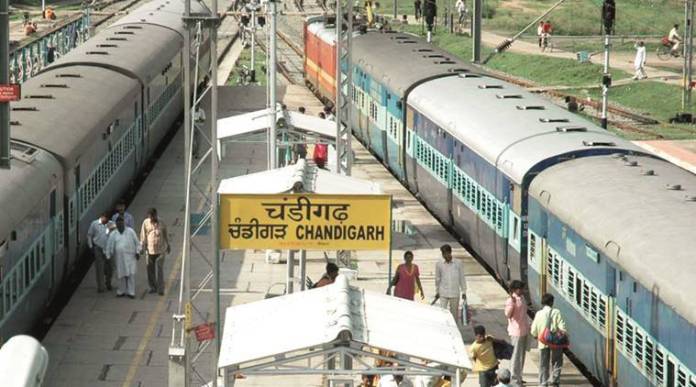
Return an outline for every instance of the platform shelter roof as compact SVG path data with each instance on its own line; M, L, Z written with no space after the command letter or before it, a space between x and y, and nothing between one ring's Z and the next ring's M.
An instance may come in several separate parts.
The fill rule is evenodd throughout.
M242 136L261 133L266 131L270 126L270 109L263 109L257 111L246 113L224 118L218 120L218 140L230 140ZM334 141L336 134L336 122L296 112L283 111L279 108L277 111L277 121L282 125L288 125L294 132L316 137L326 140Z
M328 373L332 374L387 373L417 375L455 374L460 369L471 370L471 362L453 316L445 309L369 291L350 285L346 277L340 275L333 285L235 306L227 307L218 366L230 372L246 375ZM313 368L310 358L316 355L322 359L339 351L341 356L353 356L352 370L325 370L322 363ZM374 366L364 359L369 356L396 363L387 367ZM305 366L298 366L300 359Z
M369 181L333 173L308 164L304 159L300 159L296 164L284 167L231 178L222 180L218 190L218 194L277 194L295 192L300 192L322 194L382 194L379 184Z

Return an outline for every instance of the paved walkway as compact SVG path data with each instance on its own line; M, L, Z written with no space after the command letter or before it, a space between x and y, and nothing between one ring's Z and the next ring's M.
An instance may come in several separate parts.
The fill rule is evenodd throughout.
M677 165L695 174L696 174L696 140L678 140L674 141L666 140L657 140L653 141L635 141L636 144Z

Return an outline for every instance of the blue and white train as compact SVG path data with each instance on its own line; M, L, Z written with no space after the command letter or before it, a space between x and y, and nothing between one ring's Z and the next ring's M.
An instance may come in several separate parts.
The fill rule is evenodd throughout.
M696 282L696 176L658 158L588 121L520 88L486 74L410 34L391 32L369 32L353 38L352 111L353 133L448 227L488 265L502 283L516 278L528 282L532 302L538 307L541 294L551 292L568 321L573 353L597 379L606 385L631 386L696 387L696 302L692 288ZM310 19L305 32L332 44L335 37L320 19ZM313 72L326 78L332 75L313 62Z
M182 20L184 0L155 0L130 13L23 84L23 99L11 105L11 170L0 170L0 318L0 343L14 335L31 331L73 271L83 264L80 257L86 246L84 239L89 225L101 212L111 209L141 171L184 108L182 91L184 26ZM202 68L209 65L207 40L204 36ZM192 12L208 12L202 3L193 1Z

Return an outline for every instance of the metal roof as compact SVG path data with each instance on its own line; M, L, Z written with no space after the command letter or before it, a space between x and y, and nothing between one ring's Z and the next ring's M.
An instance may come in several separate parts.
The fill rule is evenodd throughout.
M218 190L218 194L274 194L292 192L304 192L322 194L379 194L383 192L378 184L373 182L329 172L307 164L305 160L301 159L295 164L284 167L221 180Z
M226 312L218 368L233 367L256 360L282 355L294 351L327 345L348 334L352 343L365 345L406 356L434 362L458 368L471 369L471 364L460 334L452 315L445 309L363 290L349 285L345 276L339 276L333 285L278 297L229 307Z
M150 24L171 29L179 33L182 40L186 29L183 22L183 16L185 4L185 0L153 0L139 7L114 23L110 28L132 24ZM210 13L208 7L202 2L194 0L191 3L190 13Z
M123 24L110 27L76 48L50 66L49 70L54 68L72 66L77 64L103 67L118 71L138 79L144 84L149 84L153 74L158 74L173 60L181 49L183 41L179 33L169 29L154 25L144 24L136 24L122 25Z
M256 111L223 118L218 120L218 140L223 140L241 136L265 132L270 126L270 117L271 109L264 109ZM283 115L282 109L277 109L277 120L286 119L293 130L310 135L314 135L329 140L335 140L336 132L336 122L296 112L287 111Z
M95 141L101 141L101 135L119 114L124 102L128 100L128 107L137 98L140 88L136 80L103 68L77 65L65 68L51 68L37 75L23 85L23 97L21 101L12 103L12 120L20 123L11 127L11 137L47 150L54 154L68 167L74 163L76 158ZM57 125L69 131L59 130Z
M55 158L45 151L21 144L11 143L12 155L11 162L11 169L0 169L0 220L0 243L6 238L37 205L62 180L62 168ZM19 160L14 155L17 147L21 147L32 153L30 162Z
M396 93L399 97L403 97L409 90L420 82L428 79L455 74L457 70L465 70L473 72L481 72L470 64L460 60L454 55L425 42L422 38L408 33L370 31L364 34L353 38L352 47L352 61L372 77Z
M696 291L696 266L694 262L696 247L696 201L686 201L687 196L696 200L696 176L667 162L649 157L638 156L623 158L608 156L598 156L569 161L552 166L537 176L530 185L529 193L543 205L636 279L647 289L658 292L661 299L692 323L696 323L696 310L692 296ZM681 184L681 190L668 190L668 185ZM654 174L647 174L650 169Z
M496 166L519 185L534 166L552 157L566 154L618 150L622 149L640 153L646 153L634 144L617 137L578 115L572 113L539 96L506 82L489 77L469 77L460 75L452 77L436 79L417 86L409 95L408 104L428 117L437 125L447 131L491 164Z

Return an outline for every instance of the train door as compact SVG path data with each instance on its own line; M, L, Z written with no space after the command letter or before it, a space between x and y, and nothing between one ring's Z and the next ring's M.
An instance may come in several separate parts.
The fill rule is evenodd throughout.
M48 239L49 243L47 250L51 264L50 265L50 277L49 290L53 290L55 279L55 258L58 244L59 244L55 237L57 235L56 230L57 201L55 187L51 192L49 198L49 218L50 230Z

